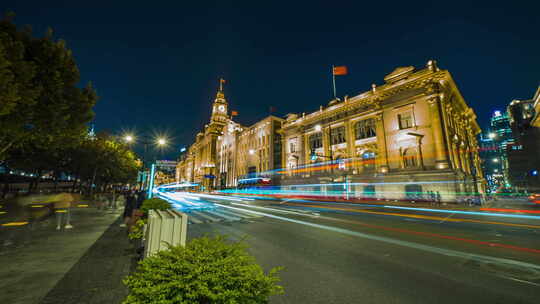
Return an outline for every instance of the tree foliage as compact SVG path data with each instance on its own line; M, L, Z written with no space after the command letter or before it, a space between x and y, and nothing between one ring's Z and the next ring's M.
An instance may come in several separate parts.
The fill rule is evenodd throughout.
M141 165L135 154L128 146L121 142L117 141L112 137L105 134L99 134L94 138L87 138L66 153L67 157L65 160L62 170L69 173L88 185L94 184L104 186L111 184L118 183L126 184L135 182Z
M162 251L151 257L145 259L140 263L136 272L126 278L123 282L129 287L130 293L123 304L158 303L162 304L177 303L267 303L270 295L283 293L283 288L278 285L279 279L277 275L279 268L273 268L267 275L247 251L247 246L242 242L227 242L224 236L195 238L184 247L180 246L171 246L168 250Z
M77 88L80 77L79 71L71 52L62 40L53 41L52 30L46 36L37 38L31 36L31 31L27 29L20 31L8 18L0 22L0 161L5 160L18 148L17 154L31 153L40 155L44 151L55 150L54 154L61 148L77 145L94 115L92 108L97 100L97 95L90 84L83 88Z

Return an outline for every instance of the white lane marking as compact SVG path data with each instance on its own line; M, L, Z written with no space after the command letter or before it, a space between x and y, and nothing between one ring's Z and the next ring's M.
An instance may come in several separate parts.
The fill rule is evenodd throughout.
M221 221L221 219L212 217L208 215L201 212L195 211L193 211L191 212L198 216L204 218L213 222L220 221Z
M233 212L226 210L218 210L222 213L227 214L232 216L236 216L244 218L259 218L262 216L250 214L242 212L236 211L237 212Z
M241 218L236 216L233 217L218 211L213 211L207 210L206 212L211 214L215 216L225 218L227 220L232 221L236 221L241 220Z
M444 222L455 214L456 213L453 213L449 215L445 218L438 223L440 224Z
M190 214L189 216L188 214L188 220L195 224L198 224L205 223L194 216Z
M295 200L293 199L285 199L287 200L283 200L283 201L279 203L282 204L283 204L290 201Z
M448 256L475 260L484 263L489 262L497 264L511 266L528 269L531 268L540 270L540 265L503 258L494 257L478 254L468 253L449 249L445 249L417 243L406 241L398 240L386 237L372 235L355 231L319 224L298 220L252 210L248 210L236 207L226 205L216 204L222 207L237 210L244 210L242 211L262 215L268 217L290 222L296 223L340 233L383 242L416 249L439 254Z
M272 212L278 212L303 216L314 217L318 217L318 215L316 215L305 213L287 210L284 210L280 208L276 208L272 207L273 208L268 207L264 207L252 205L243 204L235 203L231 203L232 205L236 205L243 206L249 208L261 209L264 210ZM222 206L221 205L216 203L216 205Z
M540 286L540 284L528 281L515 278L514 277L500 276L501 277L511 280L527 284L536 286Z

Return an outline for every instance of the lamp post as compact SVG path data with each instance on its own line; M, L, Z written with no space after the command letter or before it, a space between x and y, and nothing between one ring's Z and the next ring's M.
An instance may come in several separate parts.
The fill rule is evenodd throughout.
M144 183L147 178L144 176L148 165L147 158L148 146L152 144L156 147L162 151L168 144L168 139L162 136L159 136L155 138L151 138L147 136L136 137L131 134L125 134L122 139L129 145L133 145L139 143L143 145L144 149L142 160L143 165L142 172L143 178L141 178L140 189L144 188ZM151 173L150 180L148 181L148 185L152 184L154 176ZM152 162L152 164L155 160L155 156Z

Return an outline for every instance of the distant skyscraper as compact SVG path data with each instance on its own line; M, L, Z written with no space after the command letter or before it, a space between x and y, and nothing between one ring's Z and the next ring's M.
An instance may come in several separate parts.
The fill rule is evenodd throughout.
M490 120L490 128L480 136L480 156L483 161L483 165L482 165L488 184L492 190L508 187L510 186L508 175L508 167L507 146L513 144L514 140L510 126L508 113L497 110L493 112L492 116Z

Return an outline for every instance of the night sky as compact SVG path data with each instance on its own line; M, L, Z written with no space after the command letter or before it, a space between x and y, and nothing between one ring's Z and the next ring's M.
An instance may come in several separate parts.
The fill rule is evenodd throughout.
M101 99L96 107L95 129L119 134L124 130L135 130L137 134L166 132L175 141L166 154L171 158L175 157L180 147L191 143L195 135L208 121L219 78L224 77L227 81L225 92L231 109L239 111L238 122L248 125L268 115L270 106L276 107L276 115L314 111L331 99L331 65L347 65L350 74L337 79L338 96L352 96L370 89L371 83L382 84L384 76L399 66L411 65L422 68L429 59L436 59L440 67L451 72L466 101L477 113L481 126L485 127L493 110L503 110L512 99L530 99L540 83L539 1L494 1L486 3L445 1L422 3L415 1L326 1L251 1L242 3L238 1L188 1L125 1L2 1L1 11L12 10L17 14L15 21L18 25L31 24L36 35L43 35L47 26L53 27L56 37L64 39L73 51L81 71L81 86L88 81L92 81Z

